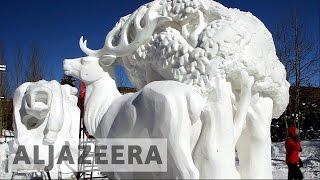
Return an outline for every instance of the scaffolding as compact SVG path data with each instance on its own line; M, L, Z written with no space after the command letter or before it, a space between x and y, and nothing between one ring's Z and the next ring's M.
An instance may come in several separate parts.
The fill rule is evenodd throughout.
M14 136L12 126L12 113L13 109L12 104L12 100L4 99L0 99L0 137L2 138L3 142L0 143L6 143L14 138Z
M1 95L0 93L0 99L4 99L5 97L5 89L8 87L4 87L7 85L3 82L5 82L6 69L6 65L0 64L0 85L1 93L0 91Z
M95 152L95 140L93 136L89 135L85 127L84 122L83 115L84 117L84 106L85 90L85 86L83 82L82 82L80 86L79 101L79 105L81 112L80 122L79 133L79 141L80 139L79 146L79 150L78 157L85 151L85 147L90 146L90 152L88 152L88 156L83 160L92 162L90 164L86 164L81 162L78 163L78 168L77 179L99 179L108 178L100 173L98 166L94 163L95 161Z
M102 173L100 173L98 166L94 163L95 161L95 153L94 155L95 149L95 142L94 137L88 134L84 125L84 121L83 117L84 113L84 105L85 91L85 87L84 83L81 83L80 87L79 100L79 105L81 112L79 137L80 141L79 144L81 148L80 147L79 153L78 155L82 154L85 146L91 146L91 150L88 154L87 158L84 160L88 160L92 163L90 164L84 164L80 162L78 166L78 170L77 179L97 179L108 178ZM132 88L124 87L118 87L119 93L124 94L132 92L136 92L136 89Z
M86 151L85 147L91 146L90 151L86 152L89 154L82 160L86 161L90 161L92 163L88 164L82 162L79 162L78 166L78 170L77 179L91 179L100 178L98 179L104 178L108 178L99 173L100 172L98 166L94 163L95 161L95 139L87 133L83 123L83 119L81 119L80 127L80 131L79 135L80 139L79 146L79 152L78 157L85 151Z

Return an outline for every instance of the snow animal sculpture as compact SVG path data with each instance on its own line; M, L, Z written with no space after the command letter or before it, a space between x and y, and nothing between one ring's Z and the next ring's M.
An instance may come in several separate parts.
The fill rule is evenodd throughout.
M54 161L53 168L50 172L52 177L58 177L58 172L61 172L63 176L70 177L77 169L76 161L77 157L74 158L75 164L62 163L60 166L56 164L58 156L63 145L68 142L69 146L72 151L72 155L77 155L80 117L80 111L77 105L77 89L68 85L61 85L56 81L49 81L41 80L37 82L27 82L21 85L16 89L13 100L14 110L14 118L15 148L19 145L24 145L32 163L34 159L33 155L34 145L39 145L39 159L43 159L47 163L42 166L48 166L49 157L53 154L49 154L49 149L47 145L54 145Z
M114 80L100 67L97 57L81 57L83 58L69 59L64 60L64 70L66 75L70 75L80 79L86 83L86 94L84 107L85 111L84 121L89 133L93 135L97 138L105 138L110 137L114 138L133 137L141 137L141 133L146 129L150 137L155 138L167 138L168 150L168 154L172 156L172 161L168 160L168 166L173 163L173 167L168 167L169 171L174 167L178 168L176 172L165 173L157 176L163 178L199 178L199 173L192 160L192 151L191 147L197 142L193 142L194 136L199 136L193 133L193 124L200 120L200 116L205 104L204 100L199 93L187 85L176 81L159 81L150 83L138 92L121 95L117 88ZM117 178L123 178L125 173L118 173Z
M109 70L110 65L118 63L123 64L132 83L139 89L151 82L159 80L173 80L191 85L198 89L203 97L210 100L210 95L215 83L217 75L221 75L221 80L230 83L231 89L229 93L231 97L231 103L228 98L223 101L229 103L228 107L232 106L232 112L229 108L229 122L233 120L235 128L231 134L228 142L233 142L233 146L237 146L240 162L240 174L242 178L271 178L271 154L270 127L271 119L279 117L287 107L289 96L289 84L286 80L286 73L284 67L278 59L276 55L272 36L262 22L250 13L227 8L216 2L209 0L156 0L140 7L133 13L120 19L120 20L107 36L103 48L99 50L92 50L86 47L87 42L81 38L81 49L89 56L99 58L100 64L105 70ZM251 78L253 82L249 96L241 102L240 94L249 94L243 92L241 83L244 72L248 74L245 86L251 86ZM213 125L218 123L220 118L217 114L208 113L207 117L211 117ZM229 168L220 167L222 174L229 174ZM224 161L224 156L214 156L222 159L215 161ZM197 142L201 144L211 144L208 142ZM210 177L220 178L211 173ZM199 140L207 140L210 138L200 138ZM212 107L212 112L216 108Z
M215 155L225 157L224 162L216 161L215 164L229 168L229 173L226 177L238 177L236 170L231 168L235 166L233 135L233 117L221 115L232 110L232 106L225 107L232 104L227 102L225 96L231 101L230 91L231 87L229 82L220 83L222 79L219 74L213 82L215 87L210 96L212 103L216 103L214 112L220 115L219 124L211 123L211 117L204 106L206 103L199 93L192 86L173 81L159 81L148 84L137 93L133 94L120 95L113 79L102 68L99 64L98 58L89 56L75 59L66 59L64 62L64 70L66 75L70 75L80 79L85 82L86 86L85 113L84 121L87 128L88 132L98 138L115 137L139 137L145 128L149 131L150 137L167 138L169 147L169 153L175 161L174 163L167 162L173 166L169 170L173 169L177 166L178 170L163 175L168 178L182 177L185 178L198 178L199 174L192 161L191 153L199 138L201 127L201 121L212 130L212 124L217 129L232 129L226 133L222 131L215 137L208 135L208 130L201 132L201 140L210 138L212 144L218 141L223 142L223 146L208 146L200 143L196 149L199 154L212 154L211 152L217 148L220 152ZM241 103L248 102L251 96L251 88L253 81L244 71L241 75L242 85ZM217 173L213 176L208 175L207 171L203 171L203 177L219 177ZM200 156L198 164L207 158ZM213 170L206 166L211 173ZM217 167L215 172L220 172ZM181 128L181 132L176 130ZM123 177L123 174L117 177Z

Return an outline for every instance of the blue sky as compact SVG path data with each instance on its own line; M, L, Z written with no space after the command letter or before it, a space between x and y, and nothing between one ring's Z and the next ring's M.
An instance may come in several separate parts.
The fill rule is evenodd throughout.
M61 79L63 74L62 69L62 62L64 58L70 58L82 56L84 55L78 47L78 42L81 35L88 39L88 47L95 49L102 47L104 42L105 36L119 19L119 18L132 12L141 5L150 1L144 0L48 0L0 0L0 39L4 44L6 48L7 59L9 68L18 45L27 49L33 41L40 47L42 52L44 61L53 73L52 75L54 79ZM233 7L245 11L250 11L256 16L273 32L275 24L282 22L288 18L293 10L297 10L304 17L306 25L309 27L309 35L317 39L319 43L320 31L319 17L320 15L320 0L221 0L219 2L228 7Z

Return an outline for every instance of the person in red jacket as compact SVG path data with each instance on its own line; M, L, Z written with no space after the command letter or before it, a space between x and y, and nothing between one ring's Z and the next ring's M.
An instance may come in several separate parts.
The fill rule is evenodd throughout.
M301 167L303 166L302 162L300 158L300 153L302 150L301 146L300 141L298 138L297 132L297 128L295 127L289 127L288 130L288 137L285 142L286 154L286 163L288 166L288 179L291 180L298 180L303 179L303 176L301 171L300 168Z

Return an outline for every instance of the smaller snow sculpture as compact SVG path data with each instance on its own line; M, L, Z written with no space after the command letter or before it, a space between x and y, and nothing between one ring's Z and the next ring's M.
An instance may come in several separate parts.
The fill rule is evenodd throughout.
M17 88L14 95L14 111L15 147L23 145L25 148L31 162L34 158L46 160L46 164L39 168L50 165L48 159L54 157L54 163L56 163L62 146L67 142L70 148L74 153L72 154L77 154L78 144L78 138L80 118L80 111L77 105L77 89L67 85L61 85L56 81L49 81L42 80L34 83L26 82ZM72 164L62 163L61 165L53 164L52 177L58 176L58 172L66 173L69 174L77 170L76 163ZM35 151L34 146L38 146L39 157L33 157ZM50 154L49 151L48 145L54 145L54 154Z

